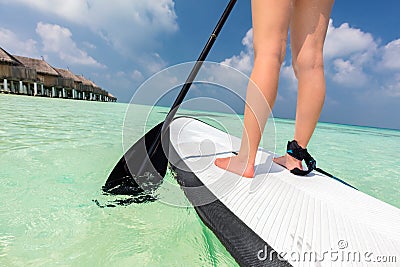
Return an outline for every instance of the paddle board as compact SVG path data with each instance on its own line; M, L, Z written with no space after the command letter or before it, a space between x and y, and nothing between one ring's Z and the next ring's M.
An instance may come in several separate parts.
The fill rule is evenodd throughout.
M218 157L228 157L239 150L240 138L228 134L201 121L190 117L176 117L170 125L170 144L169 161L180 185L203 221L216 235L231 254L241 266L362 266L366 265L393 266L400 264L400 209L379 200L329 177L314 171L305 177L295 176L286 169L272 162L273 153L262 148L258 149L256 160L255 177L250 179L222 170L214 165L214 160Z

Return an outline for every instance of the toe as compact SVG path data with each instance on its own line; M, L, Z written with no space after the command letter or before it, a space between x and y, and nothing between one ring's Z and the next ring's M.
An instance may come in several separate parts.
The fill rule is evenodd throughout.
M221 166L222 160L221 158L216 158L214 162L215 165L219 167Z
M225 169L227 168L229 164L230 158L217 158L216 160L215 158L214 164L219 167Z
M275 163L285 167L286 160L285 156L280 156L282 157L273 158L273 160Z
M285 156L281 156L279 157L273 158L273 161L276 163L282 162L283 159L284 161Z

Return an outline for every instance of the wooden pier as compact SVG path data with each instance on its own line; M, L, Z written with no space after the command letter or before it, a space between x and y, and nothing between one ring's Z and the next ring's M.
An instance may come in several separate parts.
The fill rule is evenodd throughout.
M105 90L96 85L93 81L87 79L81 75L77 75L66 69L56 68L50 65L44 60L12 55L0 47L0 93L5 93L47 97L72 99L93 101L112 102L116 102L117 98Z

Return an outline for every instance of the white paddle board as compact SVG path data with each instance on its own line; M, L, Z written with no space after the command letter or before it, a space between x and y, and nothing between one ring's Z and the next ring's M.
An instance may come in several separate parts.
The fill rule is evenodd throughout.
M240 139L226 133L198 120L188 117L178 117L173 120L170 127L170 162L180 184L201 218L205 223L217 236L240 265L247 266L400 266L400 209L390 205L333 179L314 171L305 177L295 176L286 169L272 162L274 154L262 148L257 151L255 178L245 178L214 166L215 158L232 156L234 151L239 151Z

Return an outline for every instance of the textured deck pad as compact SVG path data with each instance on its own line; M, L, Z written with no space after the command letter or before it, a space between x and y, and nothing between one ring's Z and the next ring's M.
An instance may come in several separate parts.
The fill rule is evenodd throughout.
M244 178L216 167L213 163L216 157L227 157L232 155L232 151L239 151L240 140L198 120L186 117L178 117L171 123L171 145L175 152L175 157L171 157L171 164L184 170L178 174L191 173L201 181L202 185L212 192L215 198L208 196L201 200L201 186L192 190L198 190L196 205L206 205L217 199L241 221L285 259L294 266L398 266L400 262L400 209L392 206L319 173L313 172L307 177L294 176L286 169L271 162L273 154L261 148L258 150L256 162L256 173L253 179ZM257 254L261 262L268 256L261 251L247 252ZM227 218L225 225L230 223Z

